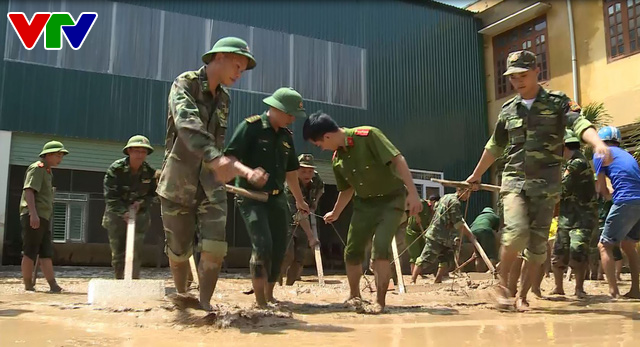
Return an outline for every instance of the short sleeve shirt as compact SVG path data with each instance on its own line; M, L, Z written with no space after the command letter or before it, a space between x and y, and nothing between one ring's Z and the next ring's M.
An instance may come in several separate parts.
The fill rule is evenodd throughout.
M44 163L37 161L29 166L25 174L23 189L20 204L20 215L28 215L29 211L26 200L25 189L31 189L34 191L36 210L40 218L50 220L53 209L53 198L54 198L52 182L52 176L51 169L45 167Z

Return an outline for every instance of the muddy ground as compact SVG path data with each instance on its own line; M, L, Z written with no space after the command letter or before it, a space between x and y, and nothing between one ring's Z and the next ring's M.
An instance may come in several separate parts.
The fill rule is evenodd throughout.
M547 296L543 299L531 299L532 311L527 313L499 312L493 308L489 288L494 282L482 274L467 274L436 285L431 283L433 278L420 279L417 285L409 286L406 294L389 292L387 314L374 316L360 314L341 306L348 292L346 277L342 275L327 276L327 284L322 288L310 273L292 287L276 286L276 297L283 302L278 309L258 310L252 308L253 296L243 294L251 285L245 270L223 274L213 299L216 311L210 314L188 307L178 308L167 299L142 307L96 307L87 304L87 289L90 278L110 278L111 270L107 268L83 267L56 267L60 285L66 290L64 294L49 294L45 279L39 278L35 294L23 291L18 267L0 267L0 346L197 346L206 345L245 346L291 344L296 346L319 345L344 346L466 346L539 346L543 345L626 346L635 345L640 337L640 301L626 300L611 301L606 294L606 281L588 281L584 284L589 297L581 301L572 297ZM142 277L165 280L167 294L174 293L168 269L143 269ZM625 293L629 287L628 276L622 275L621 292ZM543 284L543 294L548 293L553 285L548 277ZM566 282L565 292L572 293L573 282ZM374 294L365 289L362 294L371 301Z

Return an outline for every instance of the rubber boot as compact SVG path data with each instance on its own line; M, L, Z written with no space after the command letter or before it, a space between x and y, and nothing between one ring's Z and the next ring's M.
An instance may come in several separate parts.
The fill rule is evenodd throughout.
M199 296L200 306L203 310L208 311L212 311L212 307L210 303L214 290L215 290L220 271L220 264L202 259L201 260L198 269L200 279L199 288Z

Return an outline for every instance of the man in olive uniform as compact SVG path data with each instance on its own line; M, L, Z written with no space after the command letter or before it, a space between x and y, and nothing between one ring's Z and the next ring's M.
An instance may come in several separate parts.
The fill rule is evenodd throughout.
M563 139L566 126L571 128L579 138L594 147L595 152L610 161L610 150L599 138L591 123L578 113L580 108L563 93L545 90L538 83L539 70L535 54L528 51L517 51L509 54L505 73L518 94L503 105L493 134L488 142L476 168L467 180L477 190L481 177L497 158L508 148L502 182L505 228L503 232L500 271L500 284L495 293L500 307L506 308L515 304L508 299L507 281L511 266L519 253L524 252L523 276L515 303L516 310L528 310L527 294L532 284L536 279L546 258L549 229L555 205L559 201L561 186L561 171Z
M472 234L473 234L491 262L495 265L498 260L498 256L496 240L496 234L500 227L500 218L491 207L485 207L482 211L475 219L470 228ZM475 263L476 271L483 272L487 270L486 265L476 250L475 251L477 256Z
M150 209L151 205L158 202L156 191L155 170L146 161L147 155L153 153L153 148L147 138L141 135L132 136L123 150L126 157L117 160L111 164L104 177L104 184L105 211L103 216L102 225L108 232L114 270L116 279L124 279L127 225L129 218L134 218L136 222L133 268L133 279L139 279L141 264L141 252L145 235L151 224ZM136 216L129 215L131 207L136 212Z
M431 222L435 205L435 201L429 200L422 200L422 210L418 215L409 217L405 233L405 243L408 248L409 260L412 274L414 271L416 261L419 257L424 247L424 237L423 232L427 229Z
M354 128L341 128L329 115L318 112L305 121L303 128L303 138L324 150L334 151L332 163L339 194L333 210L324 215L325 223L332 223L336 221L353 197L353 210L344 255L350 290L350 295L346 304L355 306L359 310L363 308L359 285L362 274L362 264L365 259L365 247L372 242L372 258L377 290L376 304L365 309L365 312L380 313L384 311L385 301L391 274L391 268L389 262L392 258L391 243L405 215L405 210L409 210L409 216L414 216L421 212L422 205L406 161L398 150L378 128L367 126L361 126Z
M23 243L22 250L23 255L21 265L24 286L26 291L35 291L32 278L36 257L39 257L40 267L50 287L50 291L57 294L63 290L56 282L52 263L53 249L51 226L53 211L54 192L52 172L52 168L57 167L62 161L63 157L69 153L59 141L51 141L45 144L40 154L40 159L29 166L26 171L20 203L20 216Z
M439 268L435 278L434 283L441 283L445 273L449 271L451 266L454 262L454 240L462 234L466 234L469 232L464 227L464 223L461 205L461 201L467 201L471 193L471 190L458 188L455 193L447 194L441 198L436 207L431 221L424 237L425 243L420 255L416 260L414 270L412 273L412 283L416 282L418 276L422 270L422 266L428 266L433 264L437 261L439 264Z
M303 262L309 248L314 248L319 242L318 238L311 228L310 219L316 217L311 217L299 212L296 207L295 199L287 184L285 191L289 204L290 212L293 216L293 222L290 226L290 235L287 237L288 243L287 251L281 269L281 278L286 273L287 279L285 284L291 287L300 276L300 273L303 267ZM305 201L308 205L311 213L316 210L318 202L324 191L324 183L315 168L313 155L309 154L301 154L298 158L299 163L298 176L300 188Z
M564 157L566 161L562 178L562 187L558 223L558 228L551 261L556 286L550 294L564 295L563 284L563 276L567 266L571 266L575 275L575 295L580 298L586 295L583 286L588 257L588 250L593 231L597 226L597 204L595 186L595 174L589 162L580 150L580 141L571 131L567 131L564 140Z
M253 170L223 155L224 138L227 126L230 100L229 93L223 86L231 86L245 70L255 68L256 62L245 41L234 37L226 37L217 41L211 50L201 57L205 65L196 71L187 71L178 76L173 83L168 98L168 112L165 156L157 190L161 200L161 210L165 234L167 254L179 301L187 294L187 283L190 270L189 259L193 252L193 240L198 229L201 254L198 266L200 299L201 308L208 311L212 310L210 300L215 288L222 263L227 252L226 233L227 197L224 184L240 174L258 186L266 181L264 173L259 170Z
M309 213L309 208L301 192L298 177L299 164L294 147L292 132L286 127L299 118L307 118L301 95L292 88L282 87L262 101L270 108L265 113L249 117L239 124L225 150L225 154L252 168L264 169L269 175L267 183L263 188L269 195L268 202L263 202L242 198L238 199L238 205L252 243L252 254L250 264L253 288L257 305L264 308L268 303L276 303L273 293L274 287L280 276L281 265L286 251L288 225L291 217L284 189L285 180L294 198L297 209L305 213ZM252 183L243 178L237 178L236 185L243 188L252 189L256 188Z

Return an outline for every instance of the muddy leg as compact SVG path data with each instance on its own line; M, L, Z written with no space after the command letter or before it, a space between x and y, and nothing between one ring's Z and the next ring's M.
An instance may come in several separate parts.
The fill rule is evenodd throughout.
M639 273L638 254L636 250L636 242L631 240L626 240L621 242L621 247L627 256L629 263L629 267L631 275L631 286L630 291L623 297L629 298L640 299L639 277Z
M619 292L615 272L615 262L612 250L614 246L609 244L605 245L599 242L598 246L600 251L602 266L604 270L609 287L609 292L612 297L616 298L620 295Z
M517 290L518 282L520 277L523 264L523 259L519 257L516 257L511 266L511 269L507 272L508 280L506 288L508 288L510 297L515 297ZM500 265L503 266L504 262ZM505 267L506 269L506 264Z
M21 268L23 280L25 291L35 291L33 284L33 279L32 279L34 267L34 260L26 256L22 256Z

